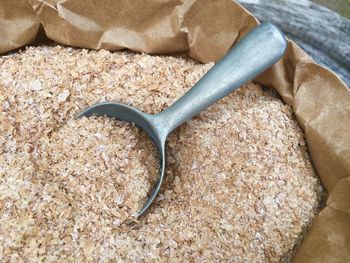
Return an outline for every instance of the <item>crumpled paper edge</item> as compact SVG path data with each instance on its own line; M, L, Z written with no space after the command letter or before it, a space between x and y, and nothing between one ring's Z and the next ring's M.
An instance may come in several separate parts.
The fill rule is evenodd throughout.
M29 4L26 0L15 0L17 1L0 0L0 54L4 53L8 51L16 49L25 45L32 42L35 38L39 30L40 22L35 13Z

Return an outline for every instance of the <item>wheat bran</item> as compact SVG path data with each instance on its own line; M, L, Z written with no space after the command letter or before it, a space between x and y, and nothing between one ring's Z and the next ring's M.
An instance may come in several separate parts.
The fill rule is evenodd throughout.
M155 148L145 134L130 124L106 118L94 118L74 120L74 116L88 106L101 101L116 101L131 105L149 113L156 113L170 105L196 82L213 64L203 65L185 57L152 56L127 52L90 51L56 46L41 46L0 57L0 105L1 109L0 142L0 262L109 262L113 261L206 262L288 262L305 229L322 205L324 191L313 169L302 132L293 116L291 108L283 103L274 92L251 83L225 98L183 125L170 136L167 147L168 158L167 177L160 194L147 215L139 221L129 222L145 199L154 182L158 165Z

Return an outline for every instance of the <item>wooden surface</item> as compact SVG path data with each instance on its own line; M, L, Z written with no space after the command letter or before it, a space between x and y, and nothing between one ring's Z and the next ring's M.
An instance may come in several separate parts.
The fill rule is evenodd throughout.
M350 20L330 10L319 5L306 0L291 0L287 1L281 0L240 0L239 2L255 15L261 21L268 21L273 23L280 27L288 36L296 42L312 57L319 63L333 70L350 86Z
M334 11L335 11L345 17L350 18L350 0L311 0L314 2L322 5Z

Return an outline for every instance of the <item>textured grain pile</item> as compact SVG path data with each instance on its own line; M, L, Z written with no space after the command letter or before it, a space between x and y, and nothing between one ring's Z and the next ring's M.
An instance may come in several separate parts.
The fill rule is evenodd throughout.
M130 124L106 118L94 118L74 120L74 116L86 107L101 101L117 101L137 107L148 113L156 113L168 106L194 84L212 65L202 65L184 57L151 56L126 52L91 51L60 47L43 46L0 57L0 105L1 109L0 146L0 262L105 262L120 260L140 262L145 261L177 262L182 261L210 262L217 261L243 262L288 261L295 246L315 214L319 211L324 193L310 161L303 134L293 116L291 108L283 103L274 92L251 83L238 90L182 126L171 135L167 148L168 158L167 178L161 193L147 215L138 221L133 216L141 206L156 177L158 167L157 154L153 145L144 133Z

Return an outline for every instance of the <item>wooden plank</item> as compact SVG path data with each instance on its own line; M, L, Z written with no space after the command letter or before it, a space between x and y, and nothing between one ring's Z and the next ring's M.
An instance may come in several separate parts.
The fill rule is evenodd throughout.
M312 57L320 64L325 66L335 71L350 87L350 20L324 7L306 0L291 1L275 0L240 0L239 2L250 11L261 21L268 21L273 23L280 27L288 36L296 42Z

